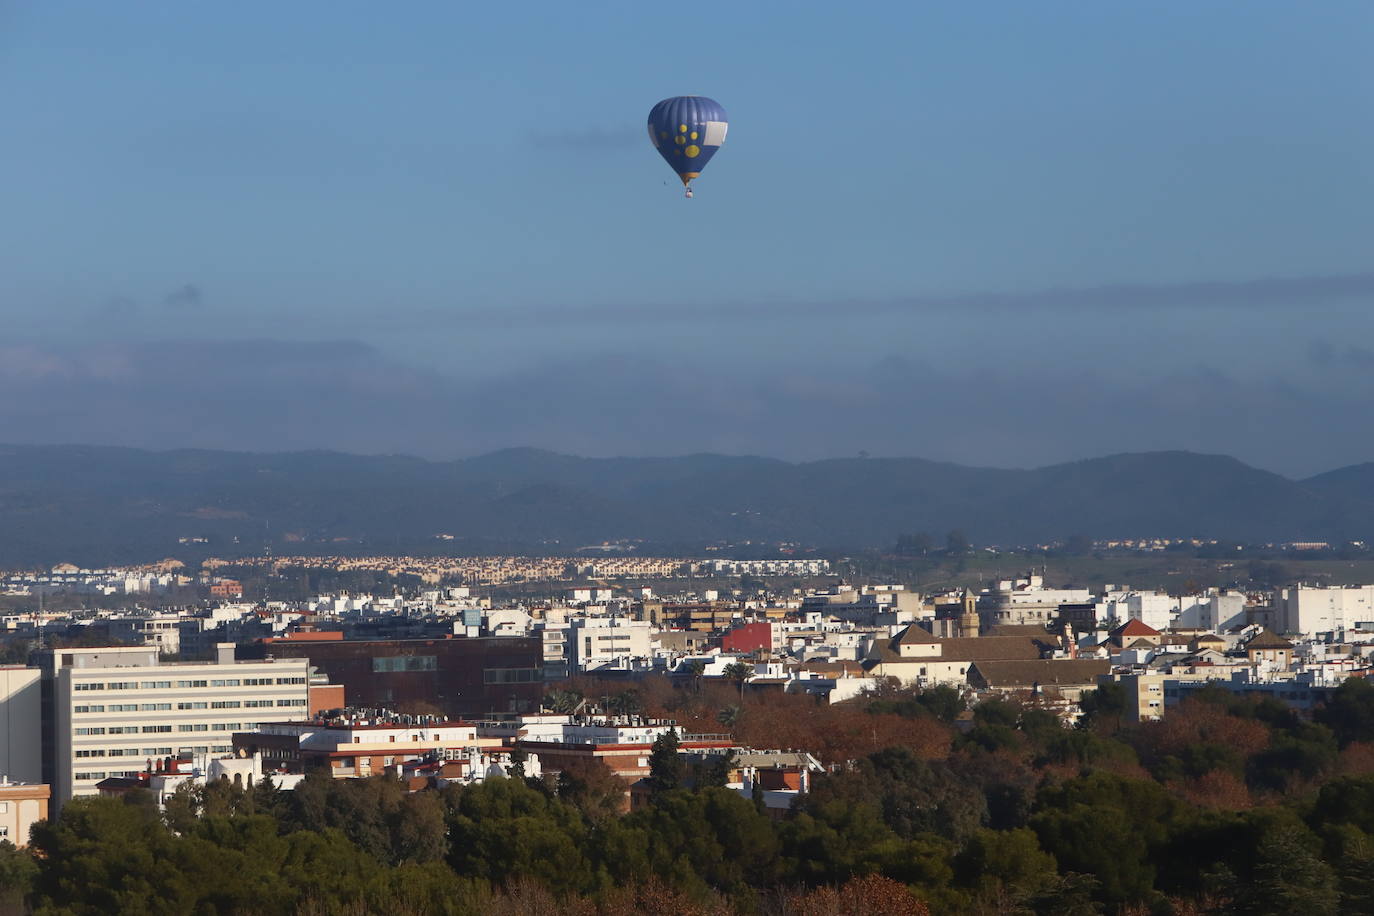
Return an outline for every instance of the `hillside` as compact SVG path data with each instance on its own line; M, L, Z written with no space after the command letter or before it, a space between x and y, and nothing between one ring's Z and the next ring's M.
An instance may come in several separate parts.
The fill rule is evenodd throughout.
M434 462L399 456L358 456L324 452L261 454L202 451L159 452L84 446L0 446L0 567L72 559L84 563L133 562L186 551L181 538L206 538L212 554L256 553L269 543L276 552L333 550L374 553L444 544L463 551L490 544L559 551L605 540L638 539L687 547L721 540L792 541L823 547L886 546L903 532L964 530L978 543L1036 543L1079 534L1098 537L1202 536L1249 541L1369 537L1374 521L1374 465L1334 471L1300 483L1229 458L1180 452L1126 454L1025 470L977 468L910 458L839 459L795 464L768 458L696 455L673 458L580 458L519 448L454 462ZM438 533L452 534L455 541L435 542Z

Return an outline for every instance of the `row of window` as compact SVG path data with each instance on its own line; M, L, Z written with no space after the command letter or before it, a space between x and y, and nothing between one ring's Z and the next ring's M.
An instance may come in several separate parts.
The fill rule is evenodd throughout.
M110 735L129 734L136 734L140 733L139 726L135 725L127 726L88 727L76 728L74 731L77 736L92 736L110 734Z
M150 711L171 711L172 703L157 703L127 704L83 704L74 706L74 712L80 714L89 713ZM308 705L305 699L252 699L240 701L236 700L212 701L208 704L211 709L262 708L267 707L303 707ZM175 705L178 710L191 710L208 708L206 702L183 702Z
M73 685L74 691L95 691L141 689L169 689L174 686L180 689L214 687L261 686L278 685L298 685L307 683L306 677L253 677L255 678L205 680L201 679L169 681L115 682L78 682Z
M122 726L77 728L74 733L79 736L93 736L150 733L166 733L172 731L172 726ZM217 731L234 732L257 729L258 723L194 723L177 725L175 729L179 733Z
M166 756L172 754L172 748L167 747L163 748L85 749L76 751L74 755L77 758L132 757L155 757Z
M484 670L484 684L493 684L529 683L542 680L542 668L497 668Z
M421 655L414 656L385 656L372 658L372 669L374 673L414 672L419 671L437 671L437 656Z

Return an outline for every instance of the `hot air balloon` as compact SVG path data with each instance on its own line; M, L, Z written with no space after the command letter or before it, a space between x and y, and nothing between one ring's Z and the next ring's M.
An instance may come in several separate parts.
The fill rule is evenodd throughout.
M693 197L690 182L698 176L725 140L728 127L726 112L716 101L702 96L680 96L665 99L653 107L648 118L648 131L651 142L683 182L686 197Z

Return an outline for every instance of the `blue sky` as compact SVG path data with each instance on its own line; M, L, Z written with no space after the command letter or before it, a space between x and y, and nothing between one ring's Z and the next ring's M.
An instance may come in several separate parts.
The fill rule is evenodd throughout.
M1225 452L1293 474L1374 458L1374 433L1342 433L1332 448L1275 445L1275 424L1316 436L1374 397L1374 6L1366 2L703 4L649 4L75 3L0 3L0 201L1 424L7 441L104 441L160 447L339 448L452 456L517 443L624 455L709 449L808 457L869 451L1021 466L1116 451L1183 447ZM672 94L710 94L731 112L731 135L688 202L643 135L651 104ZM394 419L404 404L440 405L481 397L489 412L439 410L438 424ZM239 385L247 354L282 380L277 395ZM168 352L196 352L200 381L167 375ZM261 397L274 397L294 421L263 425ZM332 411L351 404L381 441ZM540 391L580 409L545 410Z

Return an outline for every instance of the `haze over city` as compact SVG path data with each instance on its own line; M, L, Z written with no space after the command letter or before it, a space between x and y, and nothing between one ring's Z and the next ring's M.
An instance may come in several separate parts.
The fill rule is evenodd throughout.
M753 453L800 459L872 452L1014 468L1125 451L1176 448L1229 454L1266 469L1297 476L1374 458L1374 426L1357 421L1374 393L1374 176L1369 4L1252 2L1097 7L1071 4L700 4L685 21L676 6L409 6L404 15L363 4L260 6L9 4L0 9L0 95L7 113L0 228L1 440L275 450L319 448L450 458L521 444L583 454ZM731 140L687 200L644 139L643 114L657 98L708 93L730 110Z

